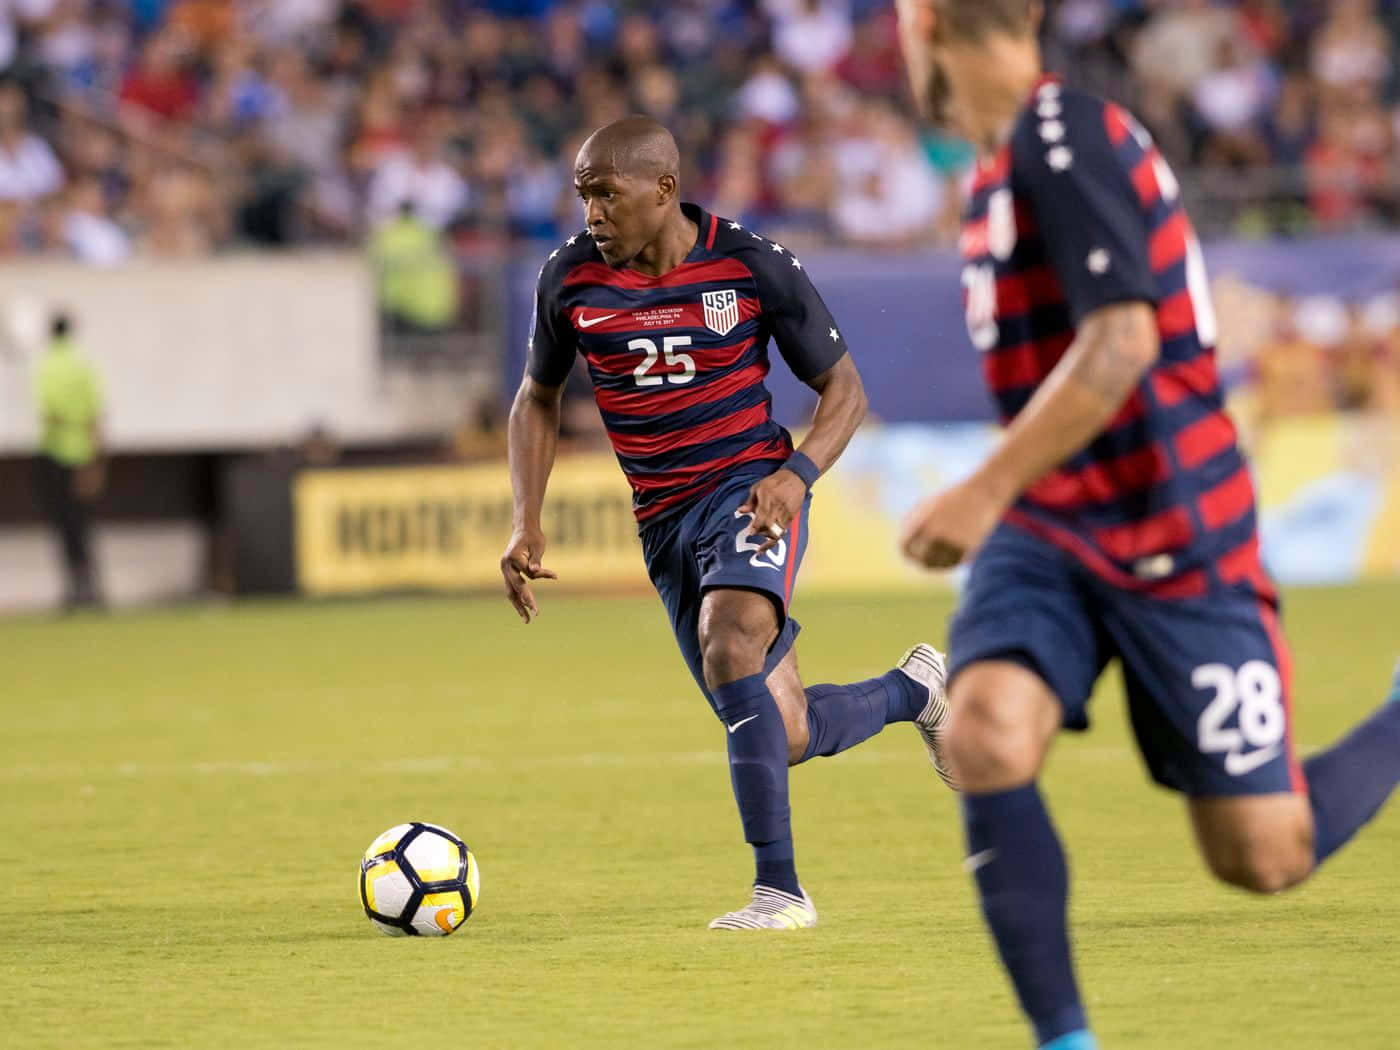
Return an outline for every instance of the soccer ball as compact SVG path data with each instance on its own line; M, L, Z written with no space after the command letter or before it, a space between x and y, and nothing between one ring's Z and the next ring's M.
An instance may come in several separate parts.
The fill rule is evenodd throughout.
M378 836L366 850L360 867L359 890L364 911L376 928L390 936L446 936L461 926L471 914L479 898L479 870L474 856L460 838L440 826L419 822L396 825Z

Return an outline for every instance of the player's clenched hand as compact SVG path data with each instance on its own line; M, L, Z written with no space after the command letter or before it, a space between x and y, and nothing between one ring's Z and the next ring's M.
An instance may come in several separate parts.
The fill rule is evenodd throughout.
M954 567L980 547L994 528L1005 509L1005 505L974 478L953 486L923 501L906 517L900 539L900 548L908 558L927 568L940 569Z
M739 508L740 512L753 515L752 528L754 535L765 537L767 541L758 549L760 553L774 547L781 538L801 508L807 492L806 483L792 471L781 469L753 485L746 500Z
M541 560L545 545L545 539L541 531L530 529L516 529L511 538L500 562L506 589L506 596L524 622L528 624L533 616L539 616L538 605L533 595L528 581L540 579L557 579L557 575L542 566Z

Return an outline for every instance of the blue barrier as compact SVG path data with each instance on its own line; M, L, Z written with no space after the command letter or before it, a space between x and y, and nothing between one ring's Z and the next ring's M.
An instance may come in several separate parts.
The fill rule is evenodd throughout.
M962 315L959 259L951 253L877 255L843 252L803 255L803 262L838 321L865 379L873 418L891 422L965 422L993 419L976 354L968 339ZM1216 242L1204 248L1212 279L1230 273L1279 294L1338 294L1352 300L1400 287L1400 236L1369 234L1289 240ZM512 394L521 374L536 276L547 251L531 251L513 268L506 383ZM770 379L776 416L787 425L800 425L810 418L815 395L789 375L778 361Z

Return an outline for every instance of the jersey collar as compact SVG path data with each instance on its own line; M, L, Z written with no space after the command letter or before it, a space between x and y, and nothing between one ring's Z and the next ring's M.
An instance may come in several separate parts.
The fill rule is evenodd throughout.
M686 217L697 224L697 237L695 245L684 261L693 261L701 256L699 255L713 248L714 231L717 224L717 218L706 211L698 205L690 202L683 202L681 208Z

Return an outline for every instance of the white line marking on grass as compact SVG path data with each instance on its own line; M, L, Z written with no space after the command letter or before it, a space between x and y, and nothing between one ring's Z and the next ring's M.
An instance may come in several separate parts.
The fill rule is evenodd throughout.
M130 761L110 765L67 762L17 764L0 767L0 781L48 781L74 779L87 781L106 776L128 779L153 779L169 777L237 777L260 778L336 774L349 775L372 774L439 775L454 771L512 771L565 768L652 768L656 767L722 765L728 761L724 750L636 753L604 752L488 758L468 755L411 757L365 761L299 760L265 760L177 762ZM1072 746L1059 749L1053 761L1086 762L1116 762L1137 761L1136 750L1122 746L1085 747ZM837 758L840 763L864 765L917 765L914 755L887 751L863 750L845 753Z
M523 756L505 759L490 759L477 756L439 756L377 760L366 762L318 760L265 760L177 762L126 761L112 765L64 762L20 764L0 767L0 781L87 779L108 776L124 779L151 779L167 777L243 777L256 778L335 774L374 774L437 775L456 770L524 770L550 768L645 767L725 763L724 751L709 752L611 753L592 752L563 755Z

